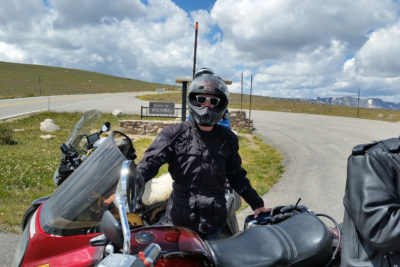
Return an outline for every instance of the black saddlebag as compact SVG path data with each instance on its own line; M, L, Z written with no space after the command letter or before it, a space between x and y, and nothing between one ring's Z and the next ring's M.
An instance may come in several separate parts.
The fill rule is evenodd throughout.
M258 225L224 240L206 241L216 266L308 266L322 266L329 261L332 244L332 234L321 220L311 213L300 213L278 224L272 225Z

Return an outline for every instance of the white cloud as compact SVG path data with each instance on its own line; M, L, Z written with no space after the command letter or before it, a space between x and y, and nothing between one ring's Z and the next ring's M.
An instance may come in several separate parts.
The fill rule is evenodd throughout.
M389 27L380 29L370 35L369 39L356 55L356 62L359 73L364 76L387 77L393 77L400 76L400 62L397 55L400 55L400 23L397 23Z
M26 56L24 51L23 51L18 47L17 46L8 44L0 41L0 60L4 61L19 62L23 62Z
M380 97L400 102L399 84L400 64L396 56L400 51L400 36L399 3L394 0L365 0L361 1L343 0L332 1L258 0L218 0L210 11L199 10L188 13L170 0L118 0L86 0L80 3L66 0L48 0L49 6L44 5L41 0L0 0L0 60L75 68L161 83L174 83L175 77L190 76L192 72L194 31L195 20L199 22L197 67L209 67L222 77L233 79L232 91L240 93L240 73L245 70L244 87L248 93L250 73L253 73L253 93L283 97L309 97L329 95L334 96L353 94L359 86L366 95Z
M233 42L236 48L245 54L251 56L253 60L268 60L277 59L299 51L308 51L329 43L333 40L340 40L348 42L350 47L359 47L366 39L365 33L375 28L397 20L397 14L393 2L389 0L377 1L373 0L357 1L346 0L330 1L318 1L306 0L302 1L284 0L255 0L251 1L243 0L219 0L210 13L224 32L225 41Z
M74 1L62 1L56 0L52 1L50 0L50 7L56 11L58 15L54 22L54 26L57 28L80 27L83 25L90 24L94 25L102 23L106 24L114 19L121 20L125 18L136 19L146 15L146 6L139 0L120 0L116 1L100 0L89 0L81 1L78 3Z

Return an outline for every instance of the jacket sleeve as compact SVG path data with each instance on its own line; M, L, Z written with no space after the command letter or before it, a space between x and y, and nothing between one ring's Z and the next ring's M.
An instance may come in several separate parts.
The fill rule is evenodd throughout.
M351 156L348 161L346 190L345 194L344 203L347 212L351 218L357 230L363 238L374 247L379 250L400 250L400 201L398 191L399 175L398 168L393 165L391 155L382 152L379 153Z
M227 177L230 184L235 191L238 192L251 207L254 210L261 207L264 207L264 203L262 199L258 195L251 185L249 180L246 176L247 172L241 167L242 161L238 151L239 149L238 140L236 136L233 136L232 145L232 152L230 157L227 162Z
M171 153L171 130L166 126L161 132L155 139L145 152L142 160L137 165L136 169L144 178L146 182L153 178L158 173L159 169L163 164L167 163L170 157Z

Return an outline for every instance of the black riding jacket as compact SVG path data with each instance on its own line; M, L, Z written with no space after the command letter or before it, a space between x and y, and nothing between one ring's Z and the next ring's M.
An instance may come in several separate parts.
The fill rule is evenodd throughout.
M348 160L346 189L343 201L345 209L343 227L342 266L400 266L400 143L400 138L394 138L364 145L356 146Z
M210 132L201 131L193 120L164 128L147 150L141 162L137 165L137 169L147 181L154 177L163 164L169 163L168 169L174 181L173 186L173 191L170 197L167 210L168 216L174 224L190 228L201 233L209 233L222 226L227 218L227 214L224 185L227 177L230 184L246 201L254 209L265 206L263 201L251 186L246 176L247 172L241 167L241 159L238 153L238 139L231 130L216 124Z

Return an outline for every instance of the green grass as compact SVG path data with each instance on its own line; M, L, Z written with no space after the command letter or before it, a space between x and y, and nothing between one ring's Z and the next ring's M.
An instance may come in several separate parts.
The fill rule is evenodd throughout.
M53 182L52 176L60 161L60 145L65 142L75 124L82 115L78 113L59 113L45 112L7 122L0 122L0 129L5 129L3 133L7 132L7 137L15 141L12 145L0 142L0 150L2 154L0 158L0 231L7 231L20 232L20 223L25 210L34 199L49 195L57 188ZM252 184L260 194L266 193L270 186L275 183L284 170L280 163L282 159L278 152L263 143L257 137L247 134L239 138L240 151L243 161L243 166L248 172L248 176ZM58 132L50 133L54 138L47 140L40 139L40 135L49 134L39 131L40 122L47 118L51 118L61 128ZM117 118L110 114L103 114L95 130L98 130L105 121L110 121L113 130L119 130L119 119L138 119L139 116L125 116ZM151 143L154 138L134 138L133 142L138 154L137 162L142 158L145 150ZM159 170L159 175L167 172L167 164ZM0 140L2 135L0 130Z
M37 65L9 63L0 61L0 98L30 97L44 95L84 94L99 93L129 92L142 91L153 91L157 88L164 88L169 89L174 86L169 85L153 83L107 75L98 73L78 70Z
M314 103L298 100L291 100L259 96L252 96L251 110L262 110L275 111L299 113L316 114L320 115L337 116L350 117L366 119L390 121L395 122L400 121L400 110L390 110L374 109L360 108L358 114L357 108L324 104ZM156 95L144 95L140 96L141 100L152 101L160 101L181 103L182 95L179 93L168 93L170 94ZM231 93L228 108L232 108L248 110L250 106L250 99L249 95L243 95L242 106L240 94Z
M242 164L248 173L247 175L253 187L258 193L260 196L268 192L271 186L275 184L281 176L284 171L282 164L283 159L279 152L263 142L259 137L249 134L241 134L239 137L239 153L242 159ZM247 206L247 203L241 207Z
M12 131L12 139L18 143L14 145L0 144L0 148L2 155L0 158L0 230L13 230L17 229L24 212L26 208L30 205L31 201L37 198L48 195L55 189L52 178L53 174L59 163L60 157L60 145L65 142L75 124L80 118L82 114L76 113L51 113L45 112L21 119L18 119L11 122L4 122L0 123L1 129L7 129ZM61 130L50 134L54 136L51 140L43 140L39 136L49 134L39 131L40 122L47 118L51 118L61 128ZM105 121L110 121L113 129L119 130L119 123L117 118L110 114L103 114L101 118L98 122L98 130ZM124 116L119 119L138 119L138 116Z

